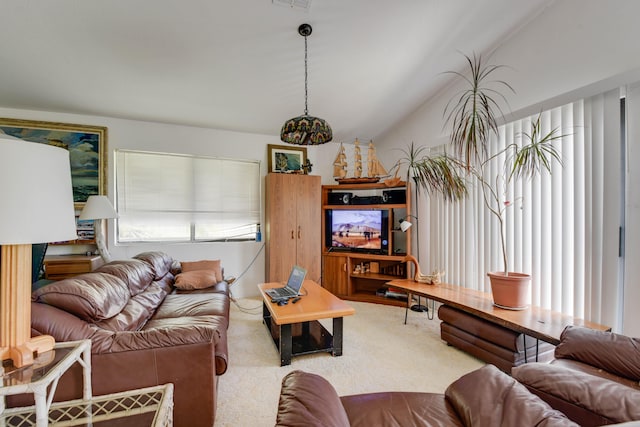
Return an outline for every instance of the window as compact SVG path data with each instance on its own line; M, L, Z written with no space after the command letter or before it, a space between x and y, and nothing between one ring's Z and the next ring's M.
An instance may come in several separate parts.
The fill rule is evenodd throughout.
M564 166L554 165L552 175L545 173L529 182L521 181L508 190L512 200L523 200L508 214L506 228L510 270L532 274L532 304L614 327L619 323L620 287L618 281L618 245L622 191L620 180L620 94L618 89L543 112L542 123L546 132L556 127L564 137L560 145ZM420 220L426 230L420 239L427 242L429 267L446 271L445 281L485 291L491 290L485 272L501 269L497 228L497 222L485 211L480 192L471 190L469 196L458 204L446 203L434 196L421 201ZM533 116L503 125L490 143L490 149L497 149L512 141L518 143L523 130L528 131Z
M254 239L260 217L260 165L258 161L233 160L188 155L116 150L116 206L118 214L117 227L117 239L119 243L146 242L184 242L246 240Z

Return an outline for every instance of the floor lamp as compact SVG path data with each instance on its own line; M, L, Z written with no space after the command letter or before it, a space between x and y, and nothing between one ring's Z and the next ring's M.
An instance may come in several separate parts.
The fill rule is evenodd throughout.
M416 221L416 235L419 240L419 236L417 229L417 224L418 218L413 215L407 215L407 217L399 219L400 228L402 232L406 232L412 227L413 223L407 220L408 217L413 217ZM414 304L409 308L413 311L420 312L428 312L428 307L420 304L420 296L418 296L418 304ZM419 241L417 243L417 255L416 259L419 259Z
M105 262L111 262L111 257L107 248L103 225L103 221L106 219L116 218L117 215L112 205L107 196L101 195L94 195L89 197L79 217L80 220L94 220L94 228L97 248L101 256Z
M27 142L0 133L0 353L3 362L10 359L17 368L33 364L34 354L51 350L56 342L50 335L31 338L31 258L32 244L71 240L77 239L69 154L67 150L42 143Z
M412 168L408 173L413 176L414 185L415 189L416 210L416 214L418 214L419 201L418 197L419 193L418 188L418 183L416 177L412 172L416 172ZM417 250L416 257L418 260L420 256L420 241L419 243L420 236L418 230L418 223L417 225L418 218L417 216L409 215L416 219L416 246ZM409 308L413 311L420 312L428 312L428 307L424 305L420 304L420 296L418 296L418 304L414 304ZM403 221L401 218L400 222L400 226L403 232L405 232L413 225L409 222L404 219L404 227L403 225ZM407 179L410 177L408 175Z

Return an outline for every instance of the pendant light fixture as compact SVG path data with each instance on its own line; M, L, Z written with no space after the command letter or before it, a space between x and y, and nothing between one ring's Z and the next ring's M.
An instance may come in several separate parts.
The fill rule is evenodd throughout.
M298 33L304 37L305 43L305 106L304 115L287 120L282 127L280 136L282 141L286 143L300 145L316 145L323 144L332 140L332 130L329 124L324 120L320 118L308 115L308 83L307 60L307 37L312 33L312 27L306 23L299 26Z

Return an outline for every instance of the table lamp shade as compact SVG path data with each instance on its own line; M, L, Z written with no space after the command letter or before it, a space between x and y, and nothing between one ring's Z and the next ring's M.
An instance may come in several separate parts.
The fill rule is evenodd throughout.
M117 214L107 196L101 195L91 195L88 199L79 217L82 220L95 220L94 227L97 247L100 254L105 262L111 262L111 256L108 250L103 229L103 221L106 219L117 218Z
M79 217L80 220L103 219L117 218L117 215L112 205L107 196L95 195L89 197Z
M52 336L43 335L31 338L31 244L77 239L69 153L61 148L39 143L27 142L0 134L0 357L3 361L11 359L14 366L20 368L34 363L34 354L51 350L55 343Z
M28 142L8 137L0 133L0 245L11 244L26 244L73 240L77 238L70 168L69 152L61 148L39 143Z

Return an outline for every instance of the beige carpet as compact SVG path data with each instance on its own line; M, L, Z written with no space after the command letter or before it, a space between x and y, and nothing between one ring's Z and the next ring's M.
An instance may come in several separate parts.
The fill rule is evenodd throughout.
M404 325L404 308L365 303L349 302L356 310L356 315L344 318L344 334L343 357L332 357L328 352L294 357L290 366L280 367L278 354L273 342L262 322L260 299L241 299L237 303L248 312L232 304L228 336L230 361L228 371L219 378L215 426L273 426L275 422L281 379L291 370L302 370L319 374L328 379L340 395L385 391L410 391L443 392L450 383L464 374L483 366L483 362L445 344L439 337L439 319L428 320L425 313L409 312L409 321ZM322 322L331 330L331 323Z

